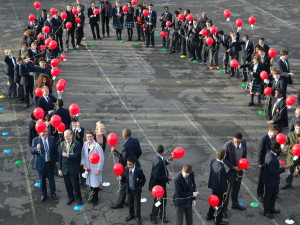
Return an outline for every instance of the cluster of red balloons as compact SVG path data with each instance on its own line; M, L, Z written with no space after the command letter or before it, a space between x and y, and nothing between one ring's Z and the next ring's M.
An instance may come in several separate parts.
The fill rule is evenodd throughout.
M152 196L153 194L154 198L158 198L158 199L163 197L164 193L164 189L161 187L163 186L157 185L153 187L152 190Z
M117 144L118 140L118 136L114 133L110 133L107 138L107 141L110 146L113 147Z
M122 175L124 171L124 168L122 164L118 163L116 163L113 167L113 172L118 176Z
M280 144L284 144L286 142L286 138L284 134L280 133L276 135L276 142Z
M185 151L182 147L178 147L174 149L172 153L173 158L178 159L183 157L185 153Z
M245 158L241 158L238 163L240 169L244 170L248 168L249 164L249 161Z
M56 128L57 127L59 126L62 121L60 116L58 115L53 115L51 118L50 122L52 126Z
M37 36L37 40L44 40L44 35L41 33Z
M100 157L99 154L95 153L92 153L91 155L90 153L89 160L92 164L96 164L100 161Z
M53 40L51 38L47 38L45 41L45 44L48 48L50 44L50 42Z
M61 133L64 132L66 127L64 123L62 121L59 126L56 128L60 134Z
M78 114L80 110L80 107L76 104L74 103L69 106L69 110L70 114L74 116L78 115Z

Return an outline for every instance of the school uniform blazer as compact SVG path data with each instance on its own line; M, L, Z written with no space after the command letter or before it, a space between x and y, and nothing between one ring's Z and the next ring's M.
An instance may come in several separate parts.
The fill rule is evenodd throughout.
M135 194L140 194L142 191L142 189L146 181L145 175L140 167L135 166L134 173L134 190ZM128 166L126 166L124 171L121 177L122 184L126 182L126 193L128 193L129 189L129 170Z
M124 21L124 14L121 6L120 5L120 9L119 13L122 15L120 17L118 16L117 15L118 12L116 7L113 7L112 11L113 23L113 24L117 24L119 23L123 25Z
M20 70L20 65L16 63L15 67L14 68L14 82L19 84L21 79Z
M104 1L100 1L101 9L101 15L104 16L105 16L106 12L106 5ZM112 6L110 2L108 0L107 2L107 10L108 8L107 12L108 10L107 14L110 19L112 16Z
M266 134L258 141L257 156L258 160L257 161L259 165L263 165L265 162L265 158L267 151L271 150L271 147L272 143L270 138L268 134Z
M290 75L287 74L290 73L290 67L289 63L287 59L285 61L287 62L288 66L288 68L285 63L282 59L279 59L277 63L277 66L281 72L281 76L282 74L284 81L285 79L286 84L293 84L293 83L292 79Z
M263 44L262 46L265 50L265 51L267 54L269 50L269 46L267 44Z
M280 181L280 174L285 172L285 170L282 166L281 168L277 157L270 151L268 151L266 155L265 162L265 167L263 176L263 180L264 184L268 186L275 187L279 185Z
M31 120L29 124L28 140L28 144L30 148L32 145L32 140L37 137L38 137L38 134L35 128L36 122L38 121Z
M84 128L82 127L80 127L80 132L76 131L78 130L73 130L72 128L73 135L73 139L79 142L83 148L84 131Z
M140 17L142 21L141 24L144 23L143 12L142 8L140 13L138 8L137 10L136 8L135 18L135 22L137 22L137 19Z
M88 10L89 24L94 25L96 25L99 21L100 23L100 17L99 13L95 16L97 17L93 17L91 18L92 15L94 15L92 7L89 7ZM99 7L94 7L97 8Z
M172 14L169 12L165 13L165 12L161 14L161 18L162 16L165 20L166 19L166 21L164 20L160 19L160 20L162 23L161 22L161 27L164 28L166 27L166 22L167 21L170 21L172 22Z
M230 47L231 37L229 35L225 34L224 35L224 42L222 37L221 39L220 37L219 41L225 49L226 50L228 50Z
M48 114L48 111L50 111L54 109L54 102L55 104L57 100L53 95L49 94L48 97L49 101L47 103L47 100L43 97L39 98L37 105L44 110L45 114Z
M188 37L189 35L190 41L198 43L196 42L199 42L199 34L201 30L201 26L200 28L199 23L195 28L194 30L194 26L193 24L189 30L188 30L187 35Z
M20 68L20 73L21 77L20 84L23 85L32 85L34 84L34 80L33 76L30 76L29 74L30 72L34 72L35 69L32 63L32 62L25 63L23 62L20 67L19 70Z
M76 25L75 20L75 16L72 12L66 11L65 11L67 14L67 18L64 22L64 29L68 29L66 27L66 23L69 22L73 23L72 24L72 26L69 30L71 31L74 30Z
M288 120L287 109L285 101L285 100L283 97L280 101L275 107L274 113L272 116L272 113L273 107L277 100L274 96L270 102L268 109L268 116L267 114L268 120L272 120L274 124L276 124L282 128L283 127L288 127Z
M169 164L166 160L162 160L160 156L159 155L155 155L153 161L149 184L149 191L151 191L154 186L159 185L163 187L165 191L166 187L166 184L168 180L168 171L166 167Z
M174 204L176 207L187 208L191 208L192 206L192 201L195 200L195 197L193 197L193 192L197 191L196 190L196 186L194 178L194 172L192 171L186 180L182 175L182 172L180 171L176 176L174 181L175 185L175 191L173 199L174 199Z
M64 22L62 18L61 17L61 16L56 17L58 18L53 18L52 21L55 20L54 27L54 29L56 33L56 35L62 35L63 33L63 24Z
M67 152L66 147L66 143L65 141L60 143L59 147L58 160L58 170L62 170L63 174L66 175L69 173L70 175L74 175L79 174L80 170L81 153L82 147L81 149L81 145L79 142L72 140L70 147L69 157L62 156L63 151L64 152Z
M152 13L150 16L150 10L149 12L149 16L147 16L147 17L143 15L146 27L147 25L148 27L148 23L152 22L153 25L151 25L155 28L156 27L157 17L156 11L152 11Z
M253 72L253 78L258 81L261 82L262 82L262 79L260 78L260 74L263 70L263 64L261 63L259 63L257 67L256 72L253 71L254 65L253 63L248 63L250 64L244 64L239 67L242 68L247 68L245 67L249 68L250 71Z
M50 28L50 32L48 32L54 34L55 32L54 27L55 29L55 20L52 19L51 21L51 25L50 22L47 20L45 21L44 26L48 26Z
M225 168L224 163L221 162L216 160L217 159L213 159L211 162L210 167L210 172L208 184L208 188L212 189L213 193L223 193L227 192L227 176Z
M252 57L254 50L253 42L249 40L247 47L246 49L246 42L242 42L242 45L244 45L244 49L243 54L244 52L243 59L245 61L251 61L252 59Z
M6 55L4 59L4 61L6 65L6 70L5 68L6 74L7 76L14 77L14 64L11 58L7 55ZM15 64L16 64L16 60L15 57L11 57L14 59Z
M126 19L125 21L128 22L134 22L134 8L132 7L130 7L127 12Z
M263 70L267 72L269 75L270 73L271 59L271 57L267 54L265 54L264 58L264 62L262 62L263 64L263 68L264 66Z
M235 148L233 141L227 141L229 142L225 143L223 147L226 151L226 156L224 160L223 160L226 165L231 169L233 169L233 167L238 166L236 162L235 150L236 146ZM247 158L247 151L246 140L243 139L241 143L241 146L243 150L243 153L242 158Z
M57 110L55 110L54 115L59 115L61 117L62 121L65 125L67 130L68 129L70 128L71 120L70 114L68 109L64 108L57 108Z
M283 78L280 76L279 80L277 82L274 80L273 79L272 88L272 96L276 95L275 94L275 90L279 88L283 89L284 92L283 93L284 100L286 98L286 94L287 86Z

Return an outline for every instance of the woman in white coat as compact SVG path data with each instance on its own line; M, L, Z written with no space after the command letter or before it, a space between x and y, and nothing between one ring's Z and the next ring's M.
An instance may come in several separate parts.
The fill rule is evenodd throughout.
M92 192L93 190L93 195L92 199L89 200L89 203L93 203L95 207L98 203L98 195L99 185L102 184L102 171L104 163L104 156L103 151L101 147L94 139L94 135L92 131L87 131L86 134L86 140L84 144L83 145L81 159L81 164L86 171L88 171L88 175L86 179L86 184L91 187ZM97 164L93 164L89 161L89 157L92 153L96 153L100 156L100 160Z

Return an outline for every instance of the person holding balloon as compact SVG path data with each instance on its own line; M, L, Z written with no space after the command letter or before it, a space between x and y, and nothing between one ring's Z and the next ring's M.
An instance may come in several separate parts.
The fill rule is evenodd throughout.
M18 102L23 103L24 101L24 90L23 85L20 84L21 77L20 72L20 67L22 63L22 59L21 57L17 57L16 60L16 64L14 68L14 82L16 83L17 87L17 92Z
M200 43L199 34L201 30L201 28L199 24L197 19L195 19L194 18L193 23L189 28L187 32L186 38L189 42L190 50L192 57L191 61L197 60L198 57L198 60L201 60L201 56Z
M270 48L269 47L266 43L265 45L265 41L263 37L261 37L258 42L259 42L259 45L265 49L265 52L268 52Z
M252 59L252 56L254 52L254 47L253 42L249 40L249 36L246 34L244 34L242 40L244 40L240 43L242 44L244 48L243 53L243 58L242 56L243 62L243 64L247 64L251 63ZM248 75L246 69L247 68L243 68L243 80L241 81L247 81L248 79Z
M49 89L49 94L52 94L52 81L49 76L48 74L44 73L40 73L36 82L36 87L40 87L47 86Z
M278 69L274 66L272 66L270 70L273 77L272 88L272 96L275 96L275 90L279 88L283 90L283 98L286 99L286 95L287 87L285 82L283 78L279 69Z
M172 20L172 15L169 11L169 7L168 6L164 6L164 11L161 15L161 19L160 17L162 31L165 31L167 34L167 36L162 38L164 39L162 40L163 44L163 48L169 47L170 43L170 37L169 39L170 34L170 30L169 25L167 25L168 20L171 24Z
M143 20L143 16L142 12L143 12L142 8L142 4L139 4L137 7L135 16L135 20L137 29L137 33L138 39L135 41L141 41L141 37L145 43L145 37L143 29L143 26L142 26L144 22Z
M55 104L57 100L53 95L49 94L49 88L46 86L44 86L42 87L43 97L40 98L37 103L37 106L41 108L45 111L46 114L53 114L54 112L54 110ZM61 93L58 94L59 98L61 98Z
M81 165L83 165L84 170L88 172L87 178L86 179L86 183L91 189L93 194L91 199L89 199L89 203L93 203L94 206L97 206L98 202L98 197L99 185L102 184L102 172L104 164L104 156L103 151L101 147L94 139L94 135L92 131L87 131L86 134L86 140L88 141L85 141L82 149L81 158Z
M106 31L108 39L110 37L109 32L109 21L111 20L112 16L112 7L111 3L107 0L100 0L101 17L102 29L103 39L105 36L105 29Z
M58 10L57 9L55 17L52 20L54 21L55 39L57 42L61 52L64 52L63 43L63 28L64 22L61 16L60 15L60 11Z
M149 4L149 12L144 10L143 13L144 20L146 29L146 47L149 47L150 41L152 45L153 48L155 46L154 39L154 34L156 26L157 18L156 10L155 12L153 9L153 4ZM145 13L148 12L147 14Z
M70 35L71 37L71 43L73 47L73 49L76 49L75 42L74 31L75 33L75 16L72 12L72 5L70 4L67 5L67 10L65 12L67 15L66 19L64 21L64 28L66 35L66 51L70 50L69 49L69 45Z
M234 31L230 31L231 40L230 43L230 56L231 60L235 60L234 59L238 62L239 62L239 53L242 49L239 39L240 36L239 31L238 29L236 34L235 35ZM234 77L236 73L236 77L239 78L239 70L236 68L232 66L231 67L231 77Z
M246 140L244 140L241 133L236 133L233 137L233 139L224 144L224 148L226 151L226 156L224 160L224 162L229 169L227 173L228 180L227 183L228 183L227 194L228 197L225 199L223 207L224 207L223 217L228 218L227 210L229 202L229 198L231 198L232 202L232 206L231 207L232 209L245 210L246 208L240 205L238 199L239 192L240 190L241 182L243 175L243 171L239 166L239 160L247 157L247 151Z
M57 115L61 117L62 123L64 123L65 127L66 130L70 128L71 120L70 114L68 109L64 108L63 107L64 103L62 99L58 99L57 102L57 108L54 112L54 115Z
M127 41L132 41L133 30L134 26L134 7L133 9L132 4L130 1L127 3L127 7L126 4L123 8L124 13L126 16L125 22L125 26L127 29L128 38Z
M173 16L171 25L168 27L172 27L173 29L173 34L172 45L170 51L171 54L176 52L177 51L179 47L178 48L179 42L179 32L181 28L182 24L182 20L181 22L178 17L179 17L179 12L177 9L174 13L174 16Z
M78 13L75 18L76 26L76 45L79 49L80 46L84 46L81 43L82 37L83 39L84 35L83 29L84 31L85 16L83 10L81 9L81 5L78 5L77 7Z
M223 64L223 69L226 74L229 73L228 70L229 55L230 51L230 45L231 37L229 35L225 34L223 30L218 30L217 33L219 37L219 41L222 46L224 47Z
M117 40L122 40L122 34L124 19L124 15L123 10L121 6L119 1L116 1L114 6L112 10L113 23L113 27L116 31Z

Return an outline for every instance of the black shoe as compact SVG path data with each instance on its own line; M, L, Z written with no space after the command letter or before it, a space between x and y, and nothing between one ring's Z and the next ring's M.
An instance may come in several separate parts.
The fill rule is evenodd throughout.
M149 45L146 45L146 48L149 48Z
M78 199L80 200L77 200L78 205L82 205L83 204L82 199Z
M102 38L105 38L105 35L103 33Z
M169 222L167 218L165 216L163 219L161 215L160 218L163 222L164 223L168 223Z
M259 202L263 202L264 199L262 195L258 196L258 198Z
M244 82L248 80L245 78L241 81Z
M278 209L273 209L272 211L271 209L271 214L279 214L280 212L280 210Z
M46 196L41 196L41 202L45 202L46 198Z
M237 209L242 211L247 209L246 208L238 204L239 205L232 205L231 209L232 208L233 209Z
M121 205L112 204L109 206L112 210L113 209L123 208L123 206Z
M227 210L223 212L223 218L228 218L228 215Z
M206 220L210 221L208 220L214 220L215 218L215 216L208 216L207 214L206 219Z
M287 189L291 187L291 185L288 185L286 184L280 188L283 190Z
M234 77L234 73L233 75L232 73L230 77Z
M156 217L150 215L150 219L152 224L157 224L158 222L157 223Z
M257 104L258 107L262 107L262 104L260 103Z
M26 101L22 100L18 100L19 103L24 103Z
M135 216L128 215L130 216L126 217L125 221L129 221L135 218L133 217Z
M99 36L98 35L97 39L101 40L103 39Z
M58 200L58 198L56 194L55 194L51 196L53 200Z
M219 222L215 222L215 225L227 225L229 223L226 221L223 221Z
M130 41L130 38L128 38L127 41Z
M249 102L248 107L249 105L249 107L254 105L254 103L253 102Z
M270 219L274 219L274 215L270 213L261 212L263 213L260 213L264 216L265 216Z
M29 108L29 103L27 103L26 108Z
M197 59L193 58L189 61L193 61Z
M110 35L108 33L107 37L110 38Z
M93 37L94 40L96 40L96 37Z
M136 219L137 223L138 224L140 224L138 225L142 224L142 221L140 217L139 217Z
M177 53L175 51L171 51L170 54Z
M93 203L93 206L97 206L98 204L98 199L95 199Z
M67 201L67 205L73 204L71 203L75 200L74 199L70 199Z

